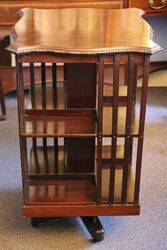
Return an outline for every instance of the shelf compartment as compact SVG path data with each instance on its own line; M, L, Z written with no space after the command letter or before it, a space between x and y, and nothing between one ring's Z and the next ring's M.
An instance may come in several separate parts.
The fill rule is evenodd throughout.
M78 202L80 203L85 202L89 203L96 202L96 185L94 179L90 179L88 180L34 180L30 181L29 188L29 199L28 203L35 204L39 204L43 203L47 204L54 203L69 203ZM116 168L115 173L115 180L114 203L121 203L121 199L122 177L123 169ZM107 169L103 169L102 174L102 203L108 203L109 189L109 181L110 171ZM128 186L127 191L127 203L134 203L134 178L133 169L129 168Z
M54 107L53 96L52 92L53 90L52 83L47 83L46 86L46 109L42 108L41 86L40 84L36 85L34 85L34 89L35 103L34 109L32 109L32 91L30 91L26 113L27 114L38 114L43 115L44 113L47 114L51 114L55 115L59 114L58 112L62 113L64 108L64 113L65 111L67 115L74 114L71 112L75 112L75 115L79 114L79 112L83 114L84 110L85 109L65 109L65 102L66 104L65 95L65 87L63 82L57 84L57 93L55 93L57 100L57 105L55 110ZM112 126L112 101L113 87L108 85L104 85L104 97L108 103L103 109L104 114L103 119L103 136L108 137L106 136L111 136ZM127 86L120 86L119 89L119 93L120 103L122 103L119 108L118 117L118 136L124 136L125 134L126 109L124 105L126 101L127 90ZM138 136L138 121L136 112L134 107L134 110L132 116L132 127L131 132L132 136ZM95 111L90 109L90 112L90 113ZM28 127L33 125L28 124L27 123ZM93 135L94 137L95 135L95 131L94 131ZM90 137L92 133L90 131ZM30 134L31 132L26 131ZM88 109L86 109L88 113ZM25 132L24 130L24 134L26 134Z
M52 180L47 181L35 180L36 181L31 181L31 185L30 183L28 189L29 198L28 203L31 204L46 204L71 203L75 202L78 203L88 203L95 202L96 200L96 185L95 180L62 180L50 181Z
M37 109L36 111L32 111L35 115L26 115L25 118L25 126L20 133L24 136L31 137L35 136L42 137L44 136L49 137L58 137L56 136L63 137L96 137L96 116L94 115L79 115L78 111L71 111L71 112L76 113L76 115L52 115L52 113L48 115L44 115L44 111L40 116ZM104 108L103 125L103 137L112 137L112 108L110 107ZM119 107L118 112L118 124L117 133L118 137L124 137L125 135L126 111L126 107ZM136 112L134 110L132 115L131 136L138 137L138 130L139 124ZM46 111L48 112L53 112L53 114L56 114L57 111ZM94 113L91 110L90 113ZM70 111L67 110L70 114Z
M46 83L45 88L45 93L46 105L45 109L50 109L48 110L55 109L65 109L66 105L66 97L65 93L66 93L65 89L64 82L58 82L56 85L56 92L55 90L52 83ZM27 109L43 109L42 104L42 88L41 84L35 84L32 91L32 89L30 89L27 103ZM104 93L103 91L104 97L103 99L104 105L109 107L112 106L113 86L105 84L104 85ZM119 89L119 100L121 104L125 106L126 105L127 97L127 86L120 86Z
M55 151L54 146L48 146L45 150L42 146L38 146L36 147L36 151L32 148L30 149L29 168L29 179L32 180L37 180L41 179L42 180L55 180L66 179L74 180L91 179L95 178L93 173L83 172L68 172L67 169L67 164L65 155L64 146L59 146L57 151L58 151L57 157L55 160ZM47 159L48 173L46 170L46 162L44 153L48 154L47 155ZM39 171L37 171L37 166L38 164Z
M31 137L83 137L95 137L96 135L95 131L96 125L95 117L93 116L63 116L65 115L59 116L51 116L53 115L48 116L44 115L40 116L34 115L30 116L26 115L25 118L25 125L23 129L21 130L21 134L22 136Z
M58 150L58 156L56 160L55 157L55 151L54 146L47 146L46 150L42 146L38 146L36 147L36 151L32 148L30 149L29 168L29 179L47 179L92 179L94 175L93 173L77 172L71 172L67 171L68 167L67 166L67 156L65 155L64 146L59 146L57 152ZM111 167L111 146L103 146L103 169L107 169ZM123 161L123 146L118 145L120 146L117 146L117 160L116 158L117 167L122 167ZM45 154L44 156L45 151L47 154L47 160L48 172L46 172L46 167ZM39 171L37 171L37 166L38 164ZM77 164L81 164L81 162L79 163ZM36 158L35 156L36 153Z
M56 89L53 88L53 83L46 83L45 88L45 93L46 105L45 109L47 109L51 110L56 108L57 109L64 109L65 107L65 91L64 82L57 82L56 85ZM35 109L39 109L37 110L43 109L42 100L42 88L41 84L34 84L33 89L30 89L27 104L27 108L28 110Z
M106 137L111 137L112 133L112 107L104 107L103 110L103 136ZM118 118L117 135L120 137L124 137L125 135L126 116L126 107L119 107L118 110ZM135 107L134 108L132 114L131 132L131 135L137 137L138 135L139 127L139 123L138 116L136 112Z

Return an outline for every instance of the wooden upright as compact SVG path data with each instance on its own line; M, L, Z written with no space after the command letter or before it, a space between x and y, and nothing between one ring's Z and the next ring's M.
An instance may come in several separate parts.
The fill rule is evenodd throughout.
M20 12L22 17L14 27L11 34L11 43L8 49L16 55L18 91L18 104L19 128L22 177L23 181L23 215L32 218L32 224L36 225L44 217L81 216L90 233L95 241L102 240L104 232L102 226L96 216L114 215L138 215L140 210L139 199L140 182L144 129L150 55L161 48L150 40L151 32L149 25L142 18L143 11L136 9L124 9L124 10L73 8L69 9L24 9ZM140 110L137 114L135 107L137 78L139 65L143 70L143 78L140 102ZM29 95L24 94L24 76L23 71L24 63L29 64L30 80ZM57 81L57 64L62 64L64 68L64 78L62 82ZM110 74L111 82L105 82L104 64L113 65ZM36 85L36 65L41 66L41 82ZM46 68L48 64L52 65L51 82L47 82ZM45 26L42 25L45 18Z

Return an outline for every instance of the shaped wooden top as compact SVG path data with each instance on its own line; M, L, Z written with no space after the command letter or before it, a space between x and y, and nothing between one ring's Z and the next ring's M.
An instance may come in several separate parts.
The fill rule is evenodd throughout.
M21 10L21 18L14 27L11 34L11 43L8 49L14 53L19 54L33 52L49 52L73 54L99 54L117 52L132 52L153 53L160 50L160 47L154 43L151 39L152 32L150 27L141 16L145 13L142 10L133 8L131 9L103 9L83 8L49 9L35 9L27 8Z

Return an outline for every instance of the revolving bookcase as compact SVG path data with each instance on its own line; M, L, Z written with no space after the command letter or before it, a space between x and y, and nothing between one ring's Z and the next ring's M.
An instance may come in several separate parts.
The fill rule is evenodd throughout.
M160 48L150 40L150 27L141 17L143 11L136 9L119 10L89 9L35 10L31 9L24 9L20 20L14 27L11 44L8 49L16 54L18 93L18 111L22 177L23 181L23 215L31 218L33 227L42 221L56 217L73 216L80 216L95 241L103 240L104 231L97 216L128 215L138 215L140 211L139 198L142 155L149 65L151 54ZM140 100L136 108L136 92L137 80L139 65L143 72L143 77ZM30 79L30 88L25 92L24 79L24 64L29 65ZM105 82L104 68L105 64L112 64L112 69L110 73L111 81ZM62 64L64 68L64 78L60 83L57 79L57 64ZM36 82L36 65L41 66L41 82ZM45 30L39 24L48 14L48 25ZM69 19L73 17L73 28L69 24ZM52 69L46 73L47 64ZM130 20L133 19L133 30ZM87 24L83 24L85 20L89 20Z

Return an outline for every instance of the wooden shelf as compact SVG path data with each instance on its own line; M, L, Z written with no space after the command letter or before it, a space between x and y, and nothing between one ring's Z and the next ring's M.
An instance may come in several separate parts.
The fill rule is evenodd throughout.
M91 117L84 117L80 119L71 116L71 117L66 119L63 117L54 117L50 118L46 117L40 118L42 117L30 117L26 124L26 129L22 133L22 135L29 136L96 136L95 125L94 126L95 120ZM103 110L104 114L103 119L103 137L111 137L112 131L112 108L109 103L108 107L104 107ZM118 123L117 134L121 137L125 136L126 109L127 108L122 106L118 108ZM58 83L57 88L58 97L57 100L56 109L62 109L65 105L65 92L63 83ZM46 109L52 110L54 106L52 92L52 84L48 83L46 86ZM36 85L34 89L35 102L34 108L42 110L41 87L40 85ZM132 115L131 136L138 136L138 121L136 112L134 107ZM126 101L127 87L125 86L121 86L119 92L120 98L124 98L124 101ZM105 85L104 90L105 97L112 95L112 86ZM28 102L28 109L31 110L32 106L32 93L30 90L30 96ZM59 128L54 133L54 126ZM47 131L49 132L44 132L44 126ZM58 131L60 128L60 134Z
M64 203L81 202L79 203L86 202L96 202L96 185L94 179L76 180L69 180L40 180L30 181L29 190L29 203L33 204L34 203L59 203L66 202ZM114 199L114 203L121 203L121 197L122 179L123 169L116 168L115 173L115 186ZM102 201L107 203L109 196L109 183L110 171L107 169L103 169L102 174ZM132 167L129 170L128 180L127 197L127 202L131 204L134 200L134 175Z
M25 127L21 130L21 134L22 136L31 137L94 137L96 136L95 129L95 117L91 116L47 116L45 115L41 116L37 116L33 115L31 116L26 116L25 119Z
M91 202L95 202L96 200L96 185L95 180L70 180L42 181L38 180L40 181L35 180L33 184L33 180L29 186L29 199L28 203L34 204L38 204L43 203L41 204L60 203L71 203L76 202L80 203Z
M29 188L29 203L33 204L36 203L43 203L47 204L54 203L67 203L80 202L78 203L87 202L96 202L96 187L95 180L91 179L79 180L69 180L38 180L30 181ZM115 184L114 199L114 203L121 203L121 199L122 179L123 169L116 168L115 173ZM109 184L110 170L106 169L102 171L102 199L103 203L108 202L109 196ZM134 176L133 169L129 168L128 182L127 193L127 203L134 203Z
M58 82L56 85L56 91L53 87L53 84L51 83L47 83L46 86L45 90L46 96L45 95L46 103L46 109L52 110L56 108L57 109L65 109L65 92L64 83L62 82ZM38 109L43 109L42 104L42 88L41 84L35 84L33 89L30 89L29 96L27 102L27 109L32 110L30 109L35 109L40 110Z
M31 184L29 188L30 196L30 202L52 202L77 201L77 197L82 197L78 199L78 202L96 201L95 190L95 182L94 182L96 174L90 173L71 173L66 171L64 147L60 145L58 151L57 173L55 173L55 165L54 146L48 146L46 150L47 152L47 165L49 166L49 170L46 174L46 163L44 153L44 149L42 146L38 146L36 152L40 171L38 174L36 171L36 165L37 165L33 149L30 150L29 169L29 176ZM108 200L109 190L109 186L110 166L109 162L110 152L110 146L103 146L103 160L109 160L103 165L102 176L102 199L104 203ZM121 194L122 178L123 170L122 166L123 160L123 147L118 145L117 150L117 163L115 173L115 198L114 202L121 202ZM127 202L133 202L134 196L134 175L132 167L129 170L127 198ZM73 197L73 190L78 189L75 197ZM87 194L88 190L90 191L89 195ZM67 194L67 200L65 197ZM95 168L96 171L96 165Z

